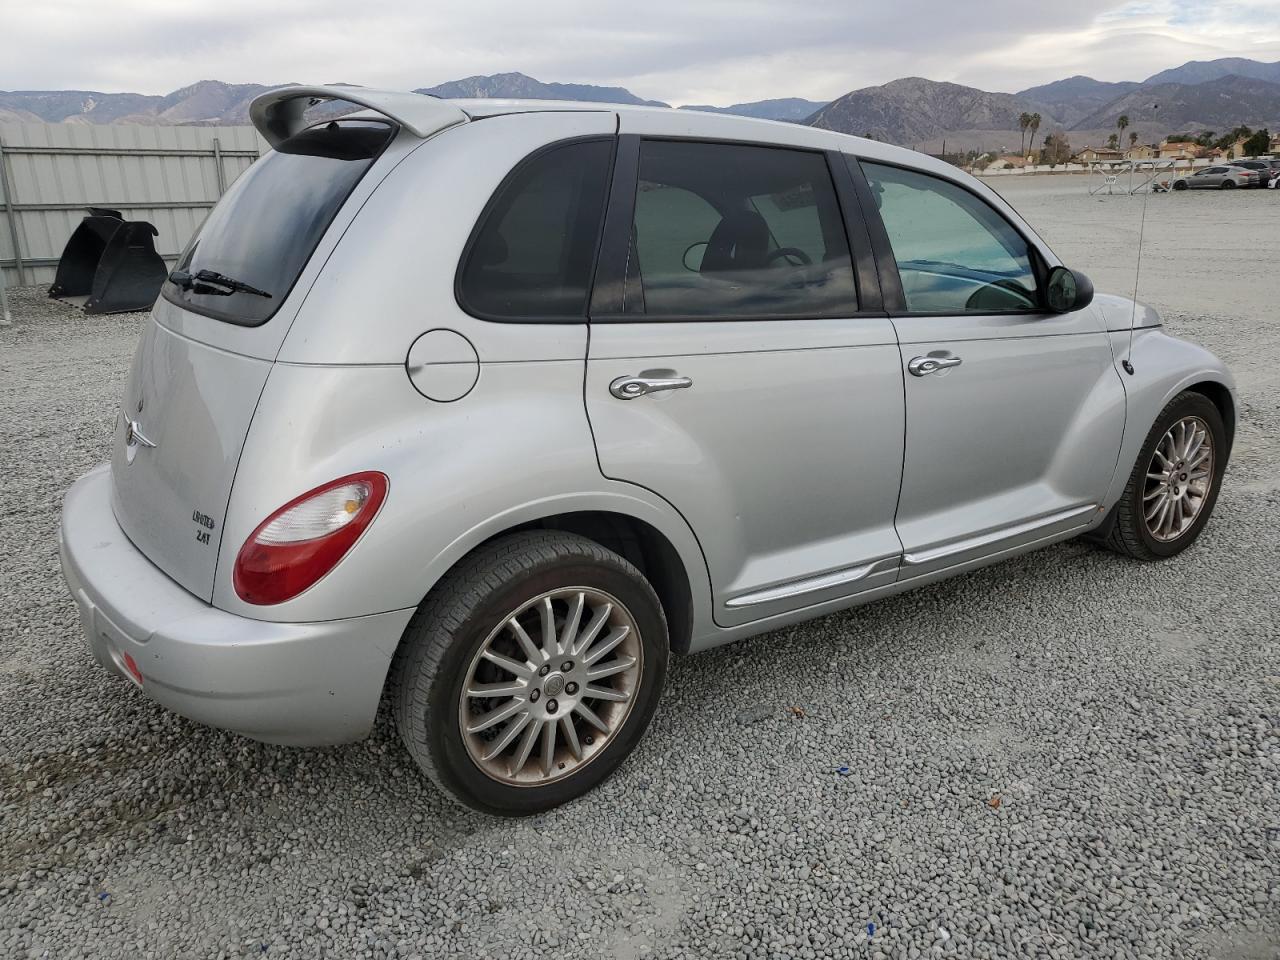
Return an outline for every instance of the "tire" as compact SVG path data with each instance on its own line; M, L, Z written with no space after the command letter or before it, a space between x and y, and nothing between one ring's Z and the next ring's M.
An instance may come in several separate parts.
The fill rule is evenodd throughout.
M1173 185L1173 189L1177 191L1188 190L1188 183L1184 180L1176 180Z
M505 536L479 548L456 566L428 595L408 625L391 669L391 692L396 723L407 750L429 778L452 800L486 813L518 817L544 811L585 794L609 776L640 741L657 706L665 678L669 647L666 620L657 594L633 564L589 539L557 531L528 531ZM463 693L485 683L506 689L491 696ZM520 674L480 655L486 650L525 671ZM533 648L525 646L509 622L515 614ZM509 708L515 713L478 731L473 728ZM554 732L552 757L544 753L548 727ZM554 629L545 633L544 609L551 610ZM581 628L562 646L570 620ZM511 741L491 759L484 756L504 739ZM611 729L605 734L588 722L588 714ZM608 689L608 699L591 698L588 692ZM587 672L616 671L593 682ZM592 640L590 626L602 615L601 627ZM583 598L579 617L572 617L578 596ZM600 653L618 634L623 637L607 652Z
M1160 560L1177 555L1195 542L1212 513L1218 496L1229 453L1225 426L1217 407L1204 395L1188 391L1175 396L1161 411L1144 443L1124 491L1114 510L1110 529L1100 542L1106 547L1129 557L1142 560ZM1206 488L1196 513L1184 529L1169 532L1171 536L1161 537L1154 534L1146 515L1152 492L1161 482L1148 479L1149 468L1162 473L1155 451L1173 427L1188 418L1196 418L1206 431L1212 450ZM1183 481L1182 489L1190 501L1192 488Z
M1223 182L1220 189L1226 190L1233 189L1237 186L1233 181L1228 179Z

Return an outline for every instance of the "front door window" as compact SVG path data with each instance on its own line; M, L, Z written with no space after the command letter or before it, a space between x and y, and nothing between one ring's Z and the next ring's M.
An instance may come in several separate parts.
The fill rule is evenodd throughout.
M938 177L894 167L864 162L862 166L873 192L894 253L909 313L988 313L1033 311L1039 307L1038 285L1029 248L1022 236L1000 215L971 192Z

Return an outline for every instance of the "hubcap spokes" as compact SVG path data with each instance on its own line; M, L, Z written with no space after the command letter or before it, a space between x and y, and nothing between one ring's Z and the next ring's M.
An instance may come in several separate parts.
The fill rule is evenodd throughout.
M464 743L473 762L489 777L514 786L539 786L574 773L601 751L627 720L641 678L643 653L638 630L630 612L614 597L592 588L570 587L542 594L519 607L496 627L473 658L460 696L459 719Z
M1214 464L1213 439L1206 423L1198 417L1186 417L1173 424L1157 444L1147 468L1143 494L1143 514L1147 529L1155 539L1164 542L1176 540L1193 524L1203 508L1212 484Z

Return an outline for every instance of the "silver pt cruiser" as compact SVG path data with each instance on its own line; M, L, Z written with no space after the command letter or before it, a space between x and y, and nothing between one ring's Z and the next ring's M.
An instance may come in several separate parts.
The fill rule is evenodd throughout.
M408 751L447 795L481 810L514 815L548 808L591 790L635 748L656 708L670 652L693 652L905 590L1080 534L1141 560L1172 557L1194 542L1211 514L1231 447L1237 402L1230 374L1208 351L1166 335L1152 308L1092 292L996 193L946 163L903 149L806 127L692 112L556 102L454 101L360 88L290 87L258 97L251 116L273 148L231 187L177 263L143 332L116 422L112 460L80 479L66 495L61 532L62 564L96 659L174 712L268 742L317 746L366 736L385 689ZM308 107L335 98L364 109L335 119L308 120Z

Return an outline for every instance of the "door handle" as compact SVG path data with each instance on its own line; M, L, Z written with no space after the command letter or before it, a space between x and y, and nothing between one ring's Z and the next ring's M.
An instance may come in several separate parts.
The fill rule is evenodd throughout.
M917 377L923 377L942 370L958 366L963 362L960 357L928 357L915 357L908 364L909 373Z
M612 381L609 387L610 393L615 397L622 400L633 399L657 392L688 388L693 385L690 377L649 378L640 376L621 376Z

